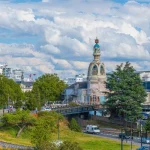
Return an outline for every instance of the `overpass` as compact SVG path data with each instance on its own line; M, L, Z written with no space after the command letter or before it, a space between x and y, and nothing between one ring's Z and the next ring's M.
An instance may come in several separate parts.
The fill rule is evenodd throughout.
M105 108L103 108L99 105L80 105L82 106L70 107L65 107L53 108L52 110L62 114L65 116L70 115L80 114L89 113L91 111L103 110Z

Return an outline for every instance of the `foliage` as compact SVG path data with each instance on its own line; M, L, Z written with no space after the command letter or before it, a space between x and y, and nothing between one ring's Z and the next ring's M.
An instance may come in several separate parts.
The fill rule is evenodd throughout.
M80 105L75 102L69 102L69 106L71 107L75 107Z
M27 109L35 109L37 107L39 109L46 103L47 103L51 101L57 101L61 99L61 94L64 90L66 88L66 84L61 80L59 78L56 74L45 74L37 79L33 85L33 87L32 92L28 93L26 93L26 105Z
M22 111L18 109L15 113L10 113L4 114L3 119L2 117L2 121L4 124L5 125L17 126L19 129L18 134L17 132L17 136L18 138L20 134L24 129L25 128L28 126L32 126L34 123L36 119L35 117L31 115L29 111L22 110Z
M82 150L82 149L77 142L65 141L59 146L58 150Z
M0 107L3 107L8 105L8 100L10 100L16 104L17 104L16 106L20 107L22 104L21 100L24 98L24 95L22 91L21 90L20 85L16 83L11 79L9 79L2 75L0 75Z
M150 131L150 118L149 116L144 125L144 127L146 131Z
M103 137L97 137L86 134L85 134L78 132L73 132L70 130L68 128L65 123L60 123L60 128L61 140L65 141L66 140L72 141L72 142L76 141L78 142L80 147L84 150L120 150L120 141L116 141L111 139L101 138ZM0 129L0 136L2 141L5 141L9 143L14 143L18 144L31 146L30 139L30 137L26 138L23 137L15 138L14 136L10 135L10 132L6 130L5 131L1 131ZM124 150L128 150L130 149L130 145L126 143L124 143ZM52 139L53 141L57 139L57 136L55 132L53 135L52 133ZM135 149L138 147L134 145L133 144L133 149ZM22 134L20 135L22 136ZM34 146L33 144L32 146Z
M26 96L24 108L27 109L31 110L35 110L37 106L37 103L35 95L30 91L26 92L25 91L25 96Z
M123 64L119 65L116 69L108 78L106 84L109 91L107 94L107 101L105 102L105 106L106 106L111 115L111 117L119 116L125 119L137 119L134 117L138 117L142 109L141 104L142 103L145 101L147 95L142 84L139 74L136 73L134 68L131 66L129 62L125 62L127 63L123 66Z
M70 129L77 132L81 132L81 129L77 122L73 117L69 125L69 127Z
M35 128L33 129L32 142L33 143L35 144L37 149L39 150L43 150L43 149L47 150L51 149L48 147L50 147L50 143L52 139L52 133L55 133L57 127L57 123L58 119L62 120L63 118L63 116L62 115L55 112L40 112L39 114L38 112L38 117Z

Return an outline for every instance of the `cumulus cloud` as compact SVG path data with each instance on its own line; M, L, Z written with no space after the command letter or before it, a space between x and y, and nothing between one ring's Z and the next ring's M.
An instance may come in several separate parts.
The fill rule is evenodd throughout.
M94 40L97 36L100 40L101 54L101 59L105 64L108 72L114 69L116 65L129 60L137 69L141 70L148 69L147 65L150 58L150 24L149 20L150 16L150 5L146 3L142 4L142 0L133 1L129 1L123 4L116 3L108 0L86 0L88 1L80 0L61 1L59 0L44 0L35 4L31 3L14 3L8 2L6 3L0 2L0 45L0 63L6 62L17 66L24 66L27 72L35 72L38 74L56 72L63 77L62 71L69 74L87 73L88 64L94 59L92 55L93 51ZM6 38L2 40L2 36Z

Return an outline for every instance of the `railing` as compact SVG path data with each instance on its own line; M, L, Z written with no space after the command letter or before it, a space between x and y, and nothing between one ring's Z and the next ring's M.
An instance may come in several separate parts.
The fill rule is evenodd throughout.
M78 106L74 107L60 108L55 108L51 109L53 110L64 115L69 115L74 114L83 113L96 110L99 108L97 106L95 109L95 105L90 105L86 106Z

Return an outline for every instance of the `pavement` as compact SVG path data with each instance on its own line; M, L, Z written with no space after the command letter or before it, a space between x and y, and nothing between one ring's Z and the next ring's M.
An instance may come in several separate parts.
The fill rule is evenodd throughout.
M6 142L0 141L0 145L4 148L18 149L23 150L32 150L35 148L32 147L20 145L8 143Z

